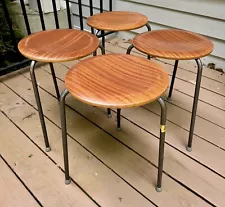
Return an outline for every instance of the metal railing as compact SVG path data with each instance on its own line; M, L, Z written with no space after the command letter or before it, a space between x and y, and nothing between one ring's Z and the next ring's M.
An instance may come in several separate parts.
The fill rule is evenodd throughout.
M84 24L83 7L82 0L77 0L77 2L76 2L69 0L65 0L66 6L67 20L68 24L68 28L72 29L72 20L70 16L75 15L79 17L79 24L81 25L77 26L82 30L84 30ZM17 48L18 40L16 40L14 32L12 23L12 19L9 13L9 10L7 6L7 0L1 0L0 6L2 6L4 13L5 18L7 22L8 28L10 32L11 40L15 53L19 53L18 49ZM24 58L24 59L18 62L9 65L5 67L1 67L0 70L0 76L4 75L24 67L25 65L29 64L30 60ZM32 33L29 20L28 17L24 0L20 0L20 4L26 29L28 35ZM99 0L99 6L94 5L94 4L93 0L89 0L89 4L84 6L88 6L90 11L90 15L91 17L94 13L94 9L98 8L99 12L103 12L104 10L103 3L107 1ZM41 0L36 0L40 19L40 22L42 30L46 30L46 26L43 11L42 9ZM52 5L54 14L55 28L58 29L60 28L60 23L57 10L56 0L52 0ZM78 10L76 14L72 14L71 11L70 4L78 4ZM101 40L104 41L104 37L109 34L111 34L111 32L105 33L97 34L98 37L103 39ZM108 11L112 11L113 7L113 4L112 0L108 0L109 2L109 6ZM94 30L92 27L91 31L94 35Z

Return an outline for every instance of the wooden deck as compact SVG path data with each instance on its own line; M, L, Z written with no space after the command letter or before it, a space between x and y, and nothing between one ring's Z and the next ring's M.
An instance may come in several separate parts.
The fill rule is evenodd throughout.
M115 109L111 119L107 119L105 110L83 104L68 95L67 102L67 108L69 143L70 171L73 182L69 185L64 184L63 162L61 140L59 109L48 65L41 66L36 71L52 151L47 154L44 150L44 144L28 69L13 73L0 79L0 177L0 206L4 207L47 206L53 207L80 206L88 207L95 206L105 206L109 207L122 206L148 207L152 206L179 207L188 207L225 206L225 76L215 71L204 68L196 126L192 153L187 152L185 148L187 143L194 89L194 84L196 76L194 62L182 61L179 66L172 100L167 102L168 112L163 181L163 193L157 193L154 188L156 180L159 136L159 115L160 109L157 103L148 104L143 107L122 110L122 132L117 132L115 128ZM121 40L116 39L107 44L107 53L124 53L129 44ZM55 64L60 90L64 89L64 77L69 68L74 62ZM171 75L173 67L171 61L163 62L159 61Z

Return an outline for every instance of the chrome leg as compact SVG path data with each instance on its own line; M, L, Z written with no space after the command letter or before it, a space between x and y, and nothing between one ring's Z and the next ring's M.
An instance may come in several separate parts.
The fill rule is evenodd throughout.
M105 48L101 45L99 45L99 47L101 50L102 55L106 54L105 53Z
M61 123L62 135L63 151L64 161L65 179L65 184L70 184L71 180L69 174L69 169L68 152L67 134L66 119L65 103L65 99L68 94L69 93L67 89L63 91L60 97L60 107Z
M201 83L202 71L202 63L200 59L196 59L197 67L197 74L195 90L194 99L192 110L191 124L190 127L189 138L187 147L187 151L191 152L192 150L192 146L193 136L195 124L197 110L199 95L200 87Z
M120 131L121 129L121 109L117 109L117 131Z
M149 21L146 25L146 26L149 32L150 30L151 32L151 27L149 23Z
M133 44L131 44L128 48L126 54L130 54L133 48L134 48Z
M165 138L166 126L166 122L167 110L166 105L163 99L161 98L159 98L158 101L161 107L161 115L160 126L161 124L160 132L159 149L158 166L158 172L157 183L156 190L157 192L161 192L162 190L162 179L163 169L164 151Z
M32 82L33 88L34 93L38 110L40 120L43 134L46 150L47 152L51 151L51 149L49 143L48 138L44 116L42 107L39 93L37 84L36 77L34 69L35 69L36 61L32 61L30 67L30 74Z
M179 61L177 60L176 59L173 71L173 73L171 81L169 93L168 98L169 100L172 96L173 88L174 87L174 83L176 76L176 74L178 66Z
M55 88L56 94L58 101L60 98L60 94L58 86L56 77L54 69L53 63L49 63L50 67L53 80L53 81Z

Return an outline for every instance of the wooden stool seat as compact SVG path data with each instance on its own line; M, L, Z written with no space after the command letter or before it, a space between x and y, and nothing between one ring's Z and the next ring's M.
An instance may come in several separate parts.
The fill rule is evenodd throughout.
M157 64L144 58L131 55L121 54L111 54L107 55L93 57L83 60L70 69L67 74L65 80L66 87L70 93L77 99L90 105L106 108L123 108L139 106L156 100L167 90L169 83L169 78L167 73Z
M107 12L96 14L92 16L87 19L87 23L90 27L95 28L99 30L112 31L126 31L130 30L137 29L147 24L148 20L146 16L136 12L116 11L112 11L114 12Z
M212 41L205 37L201 35L187 31L180 30L176 30L170 29L172 30L157 30L140 34L136 36L133 40L133 44L136 49L149 55L155 57L159 57L167 59L180 60L186 60L197 59L206 56L212 52L214 47Z
M22 55L32 60L46 62L62 62L69 61L84 57L89 55L97 49L99 45L99 41L97 37L87 32L73 29L59 29L53 30L43 31L36 33L30 35L26 37L19 42L18 48Z

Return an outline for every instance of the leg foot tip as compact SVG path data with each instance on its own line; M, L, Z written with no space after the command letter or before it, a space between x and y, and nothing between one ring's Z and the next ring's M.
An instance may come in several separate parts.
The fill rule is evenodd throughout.
M107 114L108 118L112 118L112 114L108 114L108 116Z
M67 179L69 180L65 180L65 184L68 185L71 183L71 179Z
M118 131L121 131L121 128L119 127L118 126L116 130Z
M156 191L158 192L162 192L162 187L156 187Z
M189 153L190 152L192 151L192 148L187 146L186 149Z
M51 151L51 147L46 147L46 152L50 152Z

